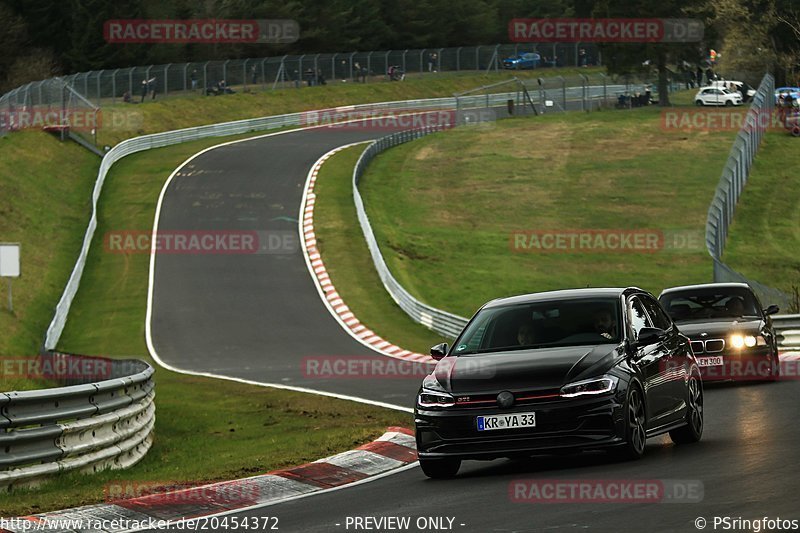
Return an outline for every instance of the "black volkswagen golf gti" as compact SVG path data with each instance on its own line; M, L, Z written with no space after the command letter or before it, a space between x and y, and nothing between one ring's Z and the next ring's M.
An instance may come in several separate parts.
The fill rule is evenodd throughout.
M427 476L435 478L455 476L463 460L521 456L598 449L604 449L623 458L639 458L644 454L646 438L668 432L675 443L697 442L703 432L703 392L701 376L690 345L652 295L638 288L594 288L546 292L493 300L482 307L469 322L450 350L445 343L431 348L431 355L439 361L433 372L425 378L418 395L415 413L416 437L420 465Z

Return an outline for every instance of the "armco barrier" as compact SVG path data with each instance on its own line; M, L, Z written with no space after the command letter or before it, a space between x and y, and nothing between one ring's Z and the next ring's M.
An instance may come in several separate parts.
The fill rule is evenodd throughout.
M57 388L0 394L0 486L6 490L34 485L48 476L67 471L94 472L106 469L127 468L140 460L151 446L155 419L153 368L147 363L136 360L120 360L49 352L40 356L41 366L56 371L48 376L67 386ZM101 381L94 380L98 374L81 377L68 370L78 363L87 363L104 368Z
M772 317L773 324L778 338L778 343L781 350L785 352L792 351L800 351L800 314L794 314L792 315L777 315Z
M468 322L466 318L432 307L414 298L392 275L383 258L371 227L364 206L363 200L358 189L358 183L369 163L376 155L392 147L421 137L439 130L437 127L417 130L400 132L382 138L373 142L364 150L356 164L353 174L353 194L359 222L376 269L386 290L398 305L409 315L411 319L442 335L452 338L457 336Z
M749 284L765 305L777 304L784 310L789 310L790 296L779 290L747 278L724 263L722 259L730 225L732 222L736 206L747 182L752 164L769 123L763 119L771 116L774 106L774 77L766 73L754 97L746 121L738 133L724 168L713 199L708 211L706 226L706 243L708 251L714 262L714 282L741 282Z

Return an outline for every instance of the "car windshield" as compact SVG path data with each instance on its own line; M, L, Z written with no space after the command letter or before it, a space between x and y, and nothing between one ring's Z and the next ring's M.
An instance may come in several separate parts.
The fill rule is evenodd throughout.
M543 301L486 308L479 312L455 343L454 354L458 355L560 346L591 345L620 342L621 318L619 299L615 297L601 298L586 298Z
M737 287L723 287L725 288L701 289L690 289L668 293L661 296L660 301L662 305L676 322L714 318L729 318L756 317L760 316L757 300L749 289Z

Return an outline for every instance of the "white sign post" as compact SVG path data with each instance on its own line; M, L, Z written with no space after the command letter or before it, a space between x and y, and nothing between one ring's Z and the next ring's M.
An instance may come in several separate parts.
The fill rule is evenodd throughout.
M20 276L20 243L0 243L0 277L8 277L8 310L13 313L12 290L12 278Z

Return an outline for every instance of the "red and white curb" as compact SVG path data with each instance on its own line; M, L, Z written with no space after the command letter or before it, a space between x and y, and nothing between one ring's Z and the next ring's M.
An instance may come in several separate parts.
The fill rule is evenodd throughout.
M385 340L361 323L340 297L329 276L318 249L316 236L314 230L314 210L316 199L315 186L320 168L333 155L342 150L361 143L354 143L331 150L315 162L308 175L302 200L299 220L300 222L301 243L308 267L324 303L334 317L347 332L358 341L373 350L386 356L408 361L431 364L436 363L429 355L412 352L404 349Z
M206 485L119 501L5 520L6 530L14 533L33 530L73 532L91 526L104 525L93 530L111 533L119 533L152 527L156 521L170 521L174 524L213 515L217 516L257 507L262 507L367 480L412 464L417 461L414 433L406 428L390 427L381 437L356 449L303 465L249 478ZM133 523L143 527L132 527Z

